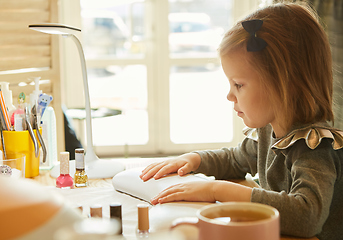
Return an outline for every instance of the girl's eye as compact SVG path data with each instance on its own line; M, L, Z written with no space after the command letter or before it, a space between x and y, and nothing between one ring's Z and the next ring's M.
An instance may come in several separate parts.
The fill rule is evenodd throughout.
M237 89L239 89L244 85L240 84L235 83L236 90Z

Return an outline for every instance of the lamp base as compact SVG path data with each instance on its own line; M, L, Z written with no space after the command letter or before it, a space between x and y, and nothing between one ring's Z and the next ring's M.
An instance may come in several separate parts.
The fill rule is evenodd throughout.
M121 171L125 170L125 166L121 163L117 161L109 159L107 160L97 159L97 160L86 162L86 173L89 179L111 178ZM50 172L50 176L54 178L57 178L60 174L60 165L59 163L53 167ZM70 162L69 160L69 172L70 176L74 177L75 171L75 160L71 160Z

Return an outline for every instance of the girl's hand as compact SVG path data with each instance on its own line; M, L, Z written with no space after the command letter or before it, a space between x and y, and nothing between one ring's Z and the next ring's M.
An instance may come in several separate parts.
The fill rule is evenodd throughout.
M151 164L143 170L141 176L140 174L140 178L144 181L146 181L152 178L157 179L158 179L164 176L164 175L177 172L180 176L186 175L192 171L195 171L199 167L201 160L201 156L196 153L189 153L182 155L173 159L168 160L161 162Z
M159 203L164 203L176 201L211 202L219 201L220 202L239 201L250 202L251 198L252 188L228 181L216 180L215 181L203 182L192 182L174 185L164 190L155 197L151 199L151 203L155 205Z
M215 202L213 191L213 182L189 182L191 183L186 183L174 185L164 190L155 197L150 200L153 205L160 204L169 202L180 201L204 202Z

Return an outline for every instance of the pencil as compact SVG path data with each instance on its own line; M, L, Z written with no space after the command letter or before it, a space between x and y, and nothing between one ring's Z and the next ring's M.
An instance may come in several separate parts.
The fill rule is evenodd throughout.
M0 122L1 130L2 130L6 129L6 125L3 112L2 111L1 106L0 109Z
M7 158L6 150L5 145L3 133L3 129L2 126L0 126L1 130L0 128L1 134L1 140L3 152L4 159L6 160Z
M1 108L4 118L6 126L7 127L3 130L10 130L10 120L7 108L6 107L3 94L1 90L1 87L0 89L0 100Z

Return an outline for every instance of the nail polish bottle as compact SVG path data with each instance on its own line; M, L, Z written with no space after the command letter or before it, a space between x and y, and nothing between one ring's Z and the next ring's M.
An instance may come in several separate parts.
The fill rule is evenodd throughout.
M75 150L75 163L76 169L74 177L75 186L78 187L86 187L88 184L88 177L85 171L85 164L84 153L84 149L80 148L76 149Z
M90 217L93 217L91 218L95 217L102 218L102 205L98 204L93 204L95 205L90 206Z
M60 155L60 175L56 180L56 186L59 188L68 189L73 188L73 179L69 174L69 152L61 152Z
M139 204L137 205L138 211L138 222L137 237L140 238L148 238L149 232L149 205L145 204Z
M122 207L120 203L114 202L116 203L111 203L110 206L110 217L111 219L115 219L118 220L120 226L119 231L119 232L117 233L122 234Z
M75 207L82 215L83 211L83 206L82 205L78 205Z

